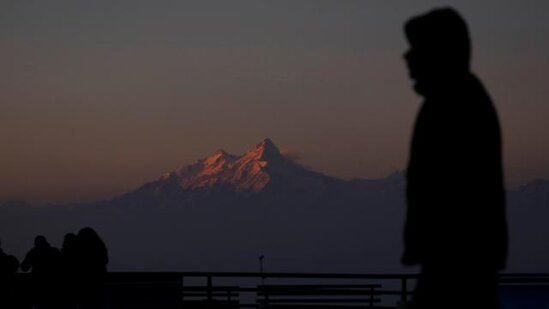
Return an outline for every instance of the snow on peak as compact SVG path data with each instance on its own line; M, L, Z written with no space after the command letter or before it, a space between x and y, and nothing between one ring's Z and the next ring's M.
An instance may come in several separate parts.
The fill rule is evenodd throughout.
M296 180L304 175L310 175L300 166L295 164L283 156L271 139L267 138L241 156L236 156L228 153L223 150L218 150L207 158L200 160L194 165L187 166L174 173L170 173L161 178L160 181L168 180L177 182L181 188L185 190L190 190L200 188L208 188L221 186L237 192L259 192L273 180L273 176L279 177L282 175L289 179Z
M227 153L224 150L220 149L213 154L204 160L204 165L206 166L210 166L214 164L222 162L233 161L235 157L236 156L231 155Z
M283 159L283 156L278 149L271 139L266 138L245 154L242 158L247 158L253 160L267 161L271 161L275 160L275 161Z

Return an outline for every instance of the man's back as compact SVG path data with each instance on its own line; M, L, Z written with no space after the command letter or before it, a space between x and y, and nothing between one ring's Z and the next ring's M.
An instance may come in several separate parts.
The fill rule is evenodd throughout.
M21 267L23 271L27 271L32 268L32 274L40 276L43 275L48 275L58 273L59 271L61 260L61 255L58 248L49 247L34 247L27 255L24 261L22 262Z
M496 269L502 268L505 260L507 238L504 216L504 193L502 176L501 147L497 117L494 107L479 81L472 74L455 81L441 94L426 98L417 119L412 141L410 158L407 175L407 186L409 214L408 221L418 221L412 224L417 230L414 235L407 238L406 246L417 246L423 259L451 264L464 263L472 263L493 264Z
M414 308L461 308L470 306L469 299L474 299L480 308L497 308L497 272L505 266L508 239L505 215L505 198L501 152L501 138L497 114L487 93L479 81L470 71L470 40L465 22L453 9L440 9L412 19L405 24L405 32L411 48L404 55L416 92L425 98L415 124L407 173L407 212L404 233L405 248L402 261L406 265L421 265L421 272L414 295ZM463 297L463 290L467 291L468 299Z

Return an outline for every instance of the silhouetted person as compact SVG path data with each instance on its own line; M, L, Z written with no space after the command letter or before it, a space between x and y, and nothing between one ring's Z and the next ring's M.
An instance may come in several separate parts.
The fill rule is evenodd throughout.
M57 303L60 297L60 290L59 277L61 273L61 256L60 251L49 244L44 236L40 235L35 238L34 246L27 254L21 265L21 270L25 272L31 270L32 282L31 292L34 305L39 308L58 308Z
M65 235L61 251L62 259L62 289L64 297L61 306L64 308L76 308L77 304L77 299L76 295L78 282L77 273L78 257L77 236L73 233L69 233Z
M487 93L481 83L470 71L470 40L465 22L453 9L440 9L412 19L405 24L405 31L410 47L404 56L417 93L424 97L414 128L407 174L407 214L404 232L405 250L401 261L406 265L421 265L421 274L416 287L413 308L497 308L497 272L505 267L508 241L506 219L501 150L501 138L497 114Z
M64 260L68 260L72 263L74 261L76 252L78 250L76 249L77 243L77 235L73 233L67 233L64 237L64 239L61 250Z
M0 246L0 308L16 308L17 294L18 291L16 283L16 279L15 275L19 268L19 262L15 256L11 255L7 255Z
M7 276L9 267L8 266L8 256L3 250L1 247L1 242L0 244L0 280L2 280Z
M0 243L0 259L6 257L7 257L7 255L3 250L1 247L1 241Z
M79 284L78 301L82 308L102 308L104 300L104 283L107 271L108 257L107 249L104 243L95 231L91 227L87 227L80 230L77 236L76 242L77 254L77 271Z

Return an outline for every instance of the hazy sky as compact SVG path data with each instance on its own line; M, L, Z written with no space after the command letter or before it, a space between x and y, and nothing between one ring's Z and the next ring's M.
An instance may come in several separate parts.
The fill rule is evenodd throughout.
M157 178L162 173L193 162L221 148L239 155L267 136L280 147L299 156L302 163L327 174L345 178L374 178L383 177L406 166L411 128L421 99L413 93L402 58L406 45L401 26L410 17L432 8L450 4L457 8L468 21L473 41L473 67L486 85L498 108L504 137L504 154L507 184L512 187L532 179L549 176L549 1L386 1L295 1L73 1L2 1L0 7L0 201L21 199L36 203L96 200L115 195Z

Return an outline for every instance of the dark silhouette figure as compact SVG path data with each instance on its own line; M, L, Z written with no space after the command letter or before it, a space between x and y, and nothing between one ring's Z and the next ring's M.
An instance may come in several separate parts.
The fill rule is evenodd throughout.
M498 308L497 291L497 272L505 267L508 242L505 208L500 132L497 114L489 96L480 82L470 71L470 40L465 22L453 9L439 9L409 20L405 26L405 34L411 47L404 56L417 93L424 97L414 128L407 174L407 214L404 232L405 250L401 261L406 265L421 265L421 271L414 297L413 308Z
M104 243L95 231L91 227L87 227L80 230L77 236L75 244L76 268L76 273L78 277L78 290L77 295L80 308L102 308L104 301L104 284L107 270L108 258L108 254L107 249Z
M32 278L31 295L34 306L38 308L58 308L58 302L60 298L60 280L59 276L61 272L61 256L60 251L49 244L44 236L40 235L35 238L34 244L34 248L29 251L21 264L21 270L26 272L32 269L31 274Z
M69 233L64 236L64 240L61 251L62 259L62 289L64 295L61 306L64 308L71 308L73 309L77 307L76 287L78 283L77 276L78 255L77 240L77 235L73 233Z
M66 265L73 266L76 260L77 244L77 235L73 233L69 233L64 236L64 239L62 247L61 252L63 256L63 260Z
M7 255L3 250L1 247L1 241L0 243L0 261L4 261L4 257L5 258L7 257ZM3 267L3 264L2 265Z
M18 297L18 286L15 275L19 268L19 262L16 257L11 255L7 255L0 247L0 308L14 308Z
M0 280L3 280L7 275L9 273L8 256L3 250L1 247L1 242L0 245Z

